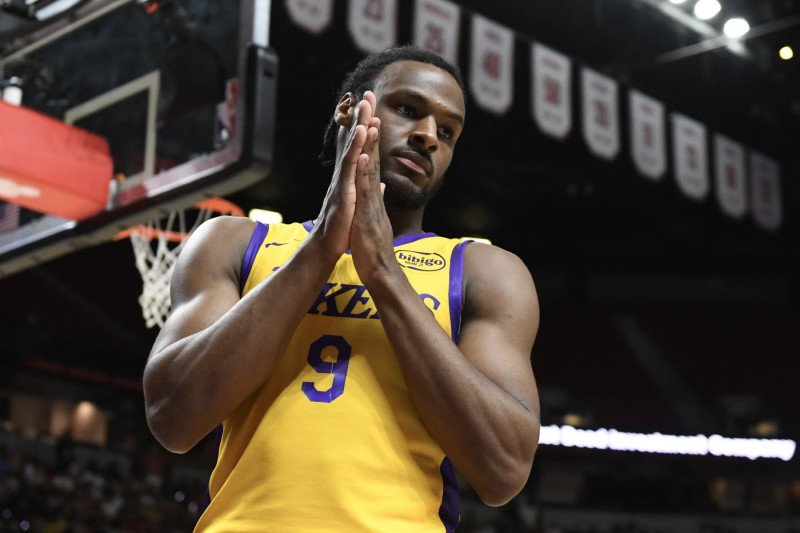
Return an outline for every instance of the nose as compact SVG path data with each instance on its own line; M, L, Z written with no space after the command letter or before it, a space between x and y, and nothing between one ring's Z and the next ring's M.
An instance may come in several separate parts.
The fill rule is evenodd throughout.
M417 146L430 153L435 152L438 148L437 126L434 118L429 115L415 122L413 131L410 133L409 138L410 143Z

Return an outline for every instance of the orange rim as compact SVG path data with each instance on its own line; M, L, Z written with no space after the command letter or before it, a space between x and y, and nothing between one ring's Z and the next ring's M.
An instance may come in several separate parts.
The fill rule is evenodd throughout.
M176 243L181 242L187 239L190 234L183 232L179 232L155 228L144 225L137 225L122 231L113 237L112 241L116 241L128 238L133 234L148 240L161 239ZM237 205L227 200L217 197L213 197L196 203L194 207L198 209L205 209L218 214L238 216L244 216L244 211Z
M113 241L121 240L135 235L151 241L157 239L162 239L171 242L181 242L187 239L189 235L188 233L163 230L143 225L138 225L118 233L113 239Z
M226 214L236 216L244 216L244 211L237 205L225 199L217 197L213 197L197 203L195 207L199 209L206 209L219 214Z

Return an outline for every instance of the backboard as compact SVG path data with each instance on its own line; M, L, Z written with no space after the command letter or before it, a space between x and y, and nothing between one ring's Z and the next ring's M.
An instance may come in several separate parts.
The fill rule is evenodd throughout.
M0 8L0 89L16 97L22 94L20 107L0 102L0 205L22 204L18 221L0 228L0 278L86 246L107 242L120 231L214 196L228 195L266 177L271 170L277 77L277 55L267 46L271 3L266 0L203 1L199 0L89 0L68 3L65 12L37 20L36 2L29 2L29 14ZM99 173L94 192L102 203L87 215L65 216L62 211L41 208L38 199L23 198L25 192L40 199L49 194L20 184L18 176L54 158L43 174L57 188L88 179L86 174L57 163L62 151L67 157L100 159L109 162ZM42 120L41 130L11 129L9 117L18 112L29 113L16 124ZM68 144L83 135L101 149L96 154ZM3 176L4 158L17 163L18 175ZM74 203L68 195L55 203L72 208ZM47 146L48 139L64 139L56 146ZM54 3L42 2L41 13Z

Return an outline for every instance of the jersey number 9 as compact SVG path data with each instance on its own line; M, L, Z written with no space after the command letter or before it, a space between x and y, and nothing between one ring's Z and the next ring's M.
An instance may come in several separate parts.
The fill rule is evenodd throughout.
M333 374L333 382L330 388L326 390L318 390L314 382L307 381L302 383L302 390L309 400L313 402L329 403L343 394L351 351L351 347L343 337L335 335L323 335L310 345L307 361L319 374ZM322 353L323 349L330 346L335 347L338 352L336 362L327 362L322 360Z

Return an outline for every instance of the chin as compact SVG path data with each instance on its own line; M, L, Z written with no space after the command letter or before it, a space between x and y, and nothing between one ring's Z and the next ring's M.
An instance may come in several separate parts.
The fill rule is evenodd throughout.
M391 173L382 173L381 180L386 186L384 193L384 202L389 207L405 210L415 210L424 207L431 198L427 190L419 188L411 179L405 176L396 176Z

